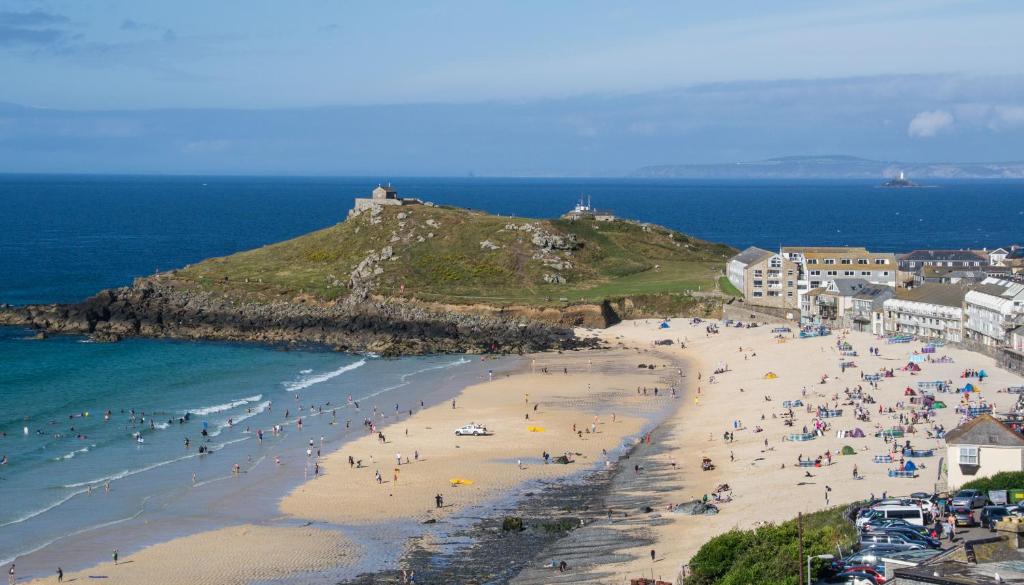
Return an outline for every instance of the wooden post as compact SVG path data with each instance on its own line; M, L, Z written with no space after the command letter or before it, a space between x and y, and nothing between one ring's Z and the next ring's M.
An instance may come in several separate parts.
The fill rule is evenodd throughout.
M799 574L798 583L803 584L804 582L803 567L803 542L802 519L802 512L798 514L798 568Z

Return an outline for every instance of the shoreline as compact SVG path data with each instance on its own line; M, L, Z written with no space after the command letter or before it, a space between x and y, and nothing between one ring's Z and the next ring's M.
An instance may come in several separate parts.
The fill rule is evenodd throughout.
M354 410L338 411L343 424L329 426L330 414L308 414L306 431L299 433L293 424L283 420L285 431L279 439L272 438L268 427L276 418L258 423L267 433L267 444L257 447L254 434L241 434L230 441L246 440L241 452L215 454L206 461L196 459L183 471L171 472L173 483L180 477L183 484L145 501L142 510L126 518L61 535L31 552L16 559L20 575L45 575L60 564L68 573L93 566L114 548L120 548L123 556L180 539L239 526L273 529L296 527L308 523L282 516L277 508L279 501L294 487L303 483L302 445L307 434L327 435L326 448L334 450L357 436L345 433L343 418L358 416ZM485 377L486 368L514 366L521 358L506 358L483 362L465 358L452 362L441 357L426 362L428 367L410 366L396 386L371 387L374 396L385 390L379 397L365 397L366 410L374 403L382 405L389 400L411 401L413 395L430 403L444 401L453 394ZM328 386L303 388L303 400L315 399L314 391L327 396L339 394L332 381ZM81 494L81 506L105 503L102 485L96 485L91 499ZM198 469L201 481L194 492L187 483L193 468ZM243 473L236 477L229 473L232 461L243 463ZM125 495L128 487L114 481L111 495ZM319 526L344 538L343 527ZM274 452L282 457L284 465L274 466ZM124 480L133 482L144 476L138 475ZM246 451L254 458L245 464ZM386 368L387 358L378 362ZM236 425L235 433L241 432L241 425ZM281 413L288 404L281 402Z
M500 483L500 485L493 488L488 488L468 498L465 506L460 504L460 509L471 507L476 504L483 502L481 509L486 509L490 502L496 502L503 499L507 499L507 494L511 491L508 483ZM305 521L312 521L311 527L318 527L330 530L339 530L339 535L344 535L350 539L352 538L353 534L365 536L367 531L361 531L358 527L359 522L349 523L341 522L342 525L338 525L337 519L326 519L316 517L312 518L306 518ZM548 353L531 356L532 359L542 360L549 359L558 359L562 361L573 360L578 361L586 358L580 357L584 355L592 355L595 363L608 353L604 351L587 351L585 352L568 352L565 354L560 354ZM519 376L529 375L530 365L523 359L517 359L512 365L512 369L509 374L508 379L516 380ZM147 546L143 546L141 551L132 555L145 553L149 549L158 549L151 554L159 554L161 550L168 550L172 543L180 541L183 538L180 536L167 541L162 541L158 544ZM593 465L588 465L583 469L571 465L565 467L568 473L560 473L555 475L567 477L571 476L584 475L589 473L593 470ZM456 400L460 402L460 406L459 415L463 412L461 408L465 396L468 389L474 387L473 383L468 383L459 388L454 389L458 397ZM301 489L302 485L312 484L316 482L321 482L329 478L331 474L329 465L325 465L326 475L314 480L310 480L294 489ZM404 521L396 517L392 523L396 526L403 523L406 524L406 532L410 528L417 529L417 525L408 521ZM343 450L353 442L361 440L354 436L350 437L350 441L333 450L336 456L340 456L338 454L339 450ZM511 485L514 487L531 485L529 481L526 481L521 478L515 478ZM495 381L476 384L475 386L486 386L490 384L496 384L499 382L498 378L502 377L502 372L496 372ZM292 523L304 521L302 518L289 517L287 514L283 517L286 523ZM390 429L396 425L401 425L411 418L406 420L392 421L386 429ZM515 467L515 463L503 462L493 463L492 461L491 465ZM368 569L366 562L354 561L349 566L356 567L361 566ZM403 556L404 548L397 553L391 553L397 556L387 555L391 558L396 559ZM393 527L390 529L392 534L400 534L403 529ZM201 534L205 533L193 534L184 537L185 539L193 537L201 538ZM629 424L626 420L620 419L616 424L621 425L625 425ZM561 373L557 376L552 374L549 378L556 379L561 382ZM377 546L372 543L368 543L371 549L376 547L378 551L382 550ZM548 467L549 470L553 470L557 467L563 467L553 465ZM332 455L328 452L323 459L330 458ZM478 488L485 487L486 481L484 483L476 486ZM608 451L613 451L616 445L611 445ZM421 413L415 413L412 418L414 418ZM442 404L434 409L445 406ZM581 416L580 423L584 422ZM282 500L277 500L279 505ZM655 375L661 375L660 371ZM38 575L38 571L32 571ZM570 374L570 378L575 377ZM598 435L604 435L599 432ZM426 410L430 410L429 406ZM527 489L535 489L531 487ZM85 569L88 571L93 569ZM69 575L73 572L69 571Z

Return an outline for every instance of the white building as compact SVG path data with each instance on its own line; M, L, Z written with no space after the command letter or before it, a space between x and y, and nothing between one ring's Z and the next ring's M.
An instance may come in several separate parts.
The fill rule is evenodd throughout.
M862 247L811 247L787 246L781 248L780 252L783 257L797 263L799 275L797 288L798 296L802 298L807 291L824 286L827 281L854 278L865 279L868 283L896 287L898 266L895 254L888 253L873 253Z
M1004 266L1003 262L1009 253L1008 251L1002 248L997 248L997 249L987 252L989 259L989 264L992 266Z
M961 342L963 338L963 302L968 289L958 285L938 284L927 284L911 289L897 289L895 297L883 302L885 333L911 335L927 339L939 339L950 342Z
M965 317L964 326L966 338L990 347L1004 346L1010 342L1009 332L1024 323L1024 284L993 278L987 278L981 284L974 287L964 297Z
M745 280L747 268L751 265L772 256L772 253L763 249L751 246L734 256L728 261L726 269L726 275L731 284L741 292L745 291Z
M1024 438L1009 427L988 414L983 414L948 432L945 439L947 444L948 488L952 491L972 480L991 476L1003 471L1016 472L1024 471Z

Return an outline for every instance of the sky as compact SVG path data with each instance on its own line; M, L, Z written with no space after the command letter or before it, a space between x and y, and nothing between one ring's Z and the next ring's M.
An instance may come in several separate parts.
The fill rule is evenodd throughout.
M928 161L1003 161L1024 160L1024 2L997 0L961 0L825 2L796 0L707 2L535 1L431 1L359 2L316 0L285 3L262 0L148 2L116 0L0 0L0 172L96 172L163 173L612 175L650 164L731 162L790 155L845 154L885 160Z

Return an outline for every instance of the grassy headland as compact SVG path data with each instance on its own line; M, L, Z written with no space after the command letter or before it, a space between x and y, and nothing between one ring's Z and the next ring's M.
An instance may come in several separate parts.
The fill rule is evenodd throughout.
M417 205L370 210L336 225L294 239L221 258L211 259L174 272L173 280L213 291L252 298L275 299L305 294L319 300L340 299L359 287L370 294L452 304L469 304L547 306L639 296L667 296L714 290L723 263L733 251L729 246L705 242L659 226L624 221L598 222L591 220L534 220L439 206Z

